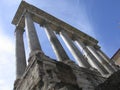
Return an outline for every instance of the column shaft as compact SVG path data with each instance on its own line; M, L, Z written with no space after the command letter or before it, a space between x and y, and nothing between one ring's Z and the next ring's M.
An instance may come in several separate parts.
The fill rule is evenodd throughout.
M101 61L101 63L106 69L109 73L113 73L114 71L114 69L101 57L94 48L93 46L89 46L89 48L94 55L97 59L97 61L98 59L100 63Z
M29 46L30 50L30 54L34 53L37 49L37 51L40 50L41 51L40 43L39 42L37 34L35 28L33 21L29 12L26 12L25 19L26 32Z
M69 60L69 58L62 46L61 44L54 33L51 28L47 23L44 27L45 27L45 31L49 40L51 45L58 60L61 61Z
M16 41L15 39L16 43L15 47L16 46L15 50L16 54L15 52L16 56L15 54L16 58L16 78L19 79L23 74L25 70L26 66L26 59L24 47L23 36L23 34L24 30L19 27L16 27L15 34L16 39L15 37Z
M61 32L60 30L60 35L65 43L72 54L73 56L80 66L90 68L91 67L89 63L85 60L82 54L75 45L66 33L66 32L62 30Z
M97 49L98 54L101 55L102 59L103 57L105 61L106 59L107 64L108 62L114 70L115 71L119 70L118 69L118 67L116 66L114 61L112 60L104 53L99 49L98 51Z
M109 74L107 71L101 64L94 56L84 44L85 43L81 42L78 38L77 40L79 46L80 44L81 48L82 46L83 52L88 59L88 61L89 59L91 63L92 62L98 70L100 73L101 71L101 74L105 75Z

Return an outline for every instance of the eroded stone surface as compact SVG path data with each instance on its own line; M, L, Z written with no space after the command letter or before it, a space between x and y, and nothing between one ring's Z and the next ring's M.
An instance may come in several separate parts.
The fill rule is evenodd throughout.
M72 61L64 62L59 62L52 59L42 54L39 53L33 56L29 59L29 64L26 70L26 71L21 79L15 82L14 89L15 90L94 90L94 86L95 87L101 83L103 83L105 79L95 70L90 70L87 68L82 68L77 65L73 62Z

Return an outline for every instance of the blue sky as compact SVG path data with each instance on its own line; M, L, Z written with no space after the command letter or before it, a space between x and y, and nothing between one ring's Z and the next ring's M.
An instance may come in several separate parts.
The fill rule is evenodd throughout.
M34 5L60 19L81 30L82 31L95 38L99 41L99 45L100 45L102 50L110 57L120 48L119 33L120 35L120 11L119 13L120 7L120 0L25 0L28 2ZM13 86L13 83L15 79L15 56L14 49L15 45L14 38L14 34L15 26L11 24L11 22L19 5L21 1L22 0L1 0L0 5L0 90L12 90ZM51 55L49 51L52 51L52 49L48 41L46 36L44 41L43 39L41 38L45 36L44 30L40 30L42 29L36 31L39 32L40 39L40 44L41 42L43 46L42 47L46 54L51 56L51 57L55 58L54 52ZM39 28L38 24L37 26L36 24L36 29L40 29ZM27 44L26 46L26 51L28 51ZM47 44L43 44L46 43L47 41ZM70 52L68 51L67 51L68 53ZM26 37L25 40L26 42Z

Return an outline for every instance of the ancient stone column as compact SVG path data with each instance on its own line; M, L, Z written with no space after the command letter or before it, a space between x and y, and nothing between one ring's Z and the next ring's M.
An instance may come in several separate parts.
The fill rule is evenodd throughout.
M88 46L88 47L93 54L97 59L97 61L98 59L100 63L101 61L101 63L104 67L109 73L113 73L114 71L114 69L101 57L97 52L93 46Z
M58 61L62 61L69 60L69 58L62 46L61 43L60 43L52 29L48 23L47 22L44 26L45 31L49 40L54 52L56 56Z
M89 50L83 42L79 39L77 39L78 46L79 45L82 47L83 51L83 52L90 62L92 62L98 70L100 72L101 72L102 75L105 75L110 74L108 72L101 64L94 56Z
M61 30L60 33L60 35L63 40L70 51L77 62L78 62L79 66L90 68L91 67L89 63L85 60L82 54L75 45L65 31Z
M40 46L40 45L37 34L35 28L31 15L29 12L26 12L25 16L25 20L26 32L29 46L30 51L30 55L34 54L36 51L42 51L41 47Z
M118 69L118 67L116 66L114 61L109 58L106 54L99 49L97 51L100 56L101 54L102 59L103 57L105 61L106 59L107 64L108 62L114 70L115 71L119 70Z
M16 44L15 47L16 45L15 52L16 56L15 54L16 60L16 79L20 79L24 72L26 67L26 59L24 47L23 36L24 29L20 27L16 27L15 34L16 39L15 37Z

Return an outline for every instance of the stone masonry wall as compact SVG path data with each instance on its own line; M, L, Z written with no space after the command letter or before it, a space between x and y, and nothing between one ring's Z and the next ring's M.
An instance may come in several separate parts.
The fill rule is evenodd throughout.
M95 70L90 70L83 68L80 67L73 62L72 61L64 62L59 62L52 59L46 56L41 54L36 54L38 55L32 56L29 60L29 64L22 78L21 79L16 81L14 86L14 90L94 90L94 86L95 87L101 83L104 82L105 78L101 77L101 75Z

